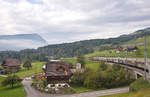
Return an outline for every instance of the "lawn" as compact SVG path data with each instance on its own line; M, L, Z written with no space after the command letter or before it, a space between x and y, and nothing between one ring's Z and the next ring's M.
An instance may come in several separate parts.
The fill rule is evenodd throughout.
M2 87L1 83L3 79L4 81L4 78L2 77L0 77L0 97L26 97L26 93L21 83L20 85L19 83L18 87L16 84L14 88L10 88L10 86Z
M131 92L119 94L106 96L100 96L103 97L150 97L150 88L146 88L148 89L144 89L137 92Z
M87 59L85 61L85 67L87 67L93 69L95 72L97 70L99 66L99 62L93 61L91 61ZM75 58L64 58L60 60L62 61L71 62L75 67L76 64L77 63Z
M34 74L39 73L43 71L42 68L43 65L45 65L45 62L33 62L32 64L32 68L28 70L22 67L22 69L18 72L15 74L22 78L33 75Z
M85 92L96 91L92 89L91 89L81 86L75 85L71 85L71 86L76 92L77 93L81 93Z

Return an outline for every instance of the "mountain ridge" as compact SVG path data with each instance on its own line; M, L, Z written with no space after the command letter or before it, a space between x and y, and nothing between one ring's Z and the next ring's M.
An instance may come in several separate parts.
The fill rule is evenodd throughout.
M25 49L30 48L39 48L37 47L48 45L47 41L43 39L40 35L36 34L17 34L13 35L0 35L0 42L1 46L0 47L0 51L10 50L14 50L16 51Z
M114 48L113 49L126 42L140 38L146 36L150 36L150 32L149 28L144 28L146 29L138 30L140 32L136 33L138 31L133 32L132 34L124 35L115 38L101 39L96 39L80 41L70 43L56 44L44 46L40 47L36 49L25 49L18 52L12 51L10 51L0 52L0 61L7 58L16 58L20 60L22 60L26 57L28 56L32 58L35 61L43 61L45 60L47 56L60 57L73 57L77 56L78 53L83 54L93 53L95 49L104 50L110 49ZM106 47L105 45L107 45L107 49ZM10 55L12 56L7 56Z

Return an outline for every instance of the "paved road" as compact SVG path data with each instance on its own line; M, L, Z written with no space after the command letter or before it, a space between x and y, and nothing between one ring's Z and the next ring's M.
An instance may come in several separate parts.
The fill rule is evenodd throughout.
M24 86L27 93L27 97L95 97L107 95L115 94L128 92L129 91L129 87L121 88L111 89L98 91L90 92L83 93L70 95L55 95L43 93L40 92L31 87L31 81L25 81L25 80L22 82Z

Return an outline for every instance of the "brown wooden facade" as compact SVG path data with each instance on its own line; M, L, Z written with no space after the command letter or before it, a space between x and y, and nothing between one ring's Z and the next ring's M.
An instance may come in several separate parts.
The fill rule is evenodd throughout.
M1 65L2 67L5 72L12 72L19 71L21 68L20 62L16 59L7 59L3 61Z
M69 82L69 80L72 75L71 70L73 67L74 66L70 63L66 62L48 62L46 65L45 75L47 80L48 84L57 83L65 83Z

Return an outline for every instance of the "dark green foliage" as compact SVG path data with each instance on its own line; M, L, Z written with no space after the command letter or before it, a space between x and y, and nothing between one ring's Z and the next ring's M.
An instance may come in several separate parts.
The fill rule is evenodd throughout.
M46 87L47 85L47 80L43 80L43 86Z
M99 51L109 50L116 49L118 47L111 45L103 45L99 47Z
M101 61L99 67L98 71L99 69L99 71L103 71L107 70L108 66L107 63L106 65L104 61Z
M84 84L84 81L88 75L91 71L92 70L88 68L87 67L83 73L82 72L78 72L74 73L71 79L71 84L78 85L79 85L79 86Z
M138 91L142 89L149 88L150 87L150 83L146 80L145 81L142 77L133 82L130 86L130 90L133 91Z
M13 89L14 85L14 84L22 82L21 81L21 79L16 75L11 75L9 76L5 79L2 81L2 85L5 86L10 85Z
M29 70L32 66L30 61L28 60L26 60L23 65L23 67L28 69Z
M78 85L83 85L88 88L96 89L101 88L113 88L123 86L129 85L133 80L134 79L131 79L130 73L126 71L122 68L117 65L112 66L104 65L104 64L102 61L101 65L102 64L105 66L100 66L99 70L95 72L94 72L90 70L87 72L88 71L81 73L75 73L72 78L72 83Z
M119 71L121 68L122 67L118 64L114 64L112 67L114 71Z
M85 66L85 59L83 55L79 54L78 53L77 59L77 63L80 63L82 68L86 67Z
M99 78L100 76L95 72L90 72L84 81L84 86L88 88L91 88L96 89L102 87L102 85L100 81L99 82Z

